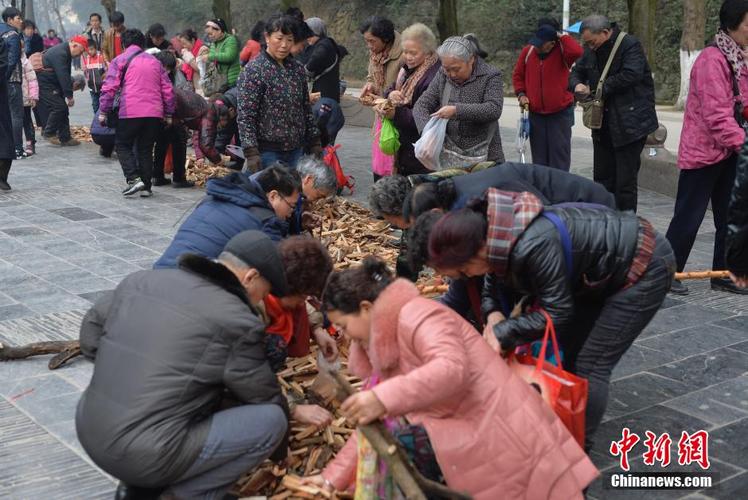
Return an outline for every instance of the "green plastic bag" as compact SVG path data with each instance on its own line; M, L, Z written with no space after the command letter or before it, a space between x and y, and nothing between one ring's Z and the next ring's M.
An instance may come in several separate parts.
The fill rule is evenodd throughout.
M391 119L386 118L382 120L382 124L380 132L379 145L380 150L385 154L392 156L400 149L399 133Z

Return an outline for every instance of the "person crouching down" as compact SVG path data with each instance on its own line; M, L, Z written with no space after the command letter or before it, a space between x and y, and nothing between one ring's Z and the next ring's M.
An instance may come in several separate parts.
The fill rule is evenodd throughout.
M429 466L430 476L439 476L438 468L450 488L467 492L477 500L508 498L541 499L582 499L584 490L598 475L596 468L558 418L531 387L516 376L472 327L455 312L436 301L421 297L415 285L403 279L394 280L385 263L369 256L361 266L332 273L323 296L323 306L329 317L351 340L348 370L362 378L369 378L368 388L349 397L341 407L347 419L358 426L385 418L391 429L404 426L397 417L407 417L410 435L428 436L437 464ZM335 458L320 474L305 480L324 488L344 490L353 486L357 479L378 484L379 477L356 478L357 470L378 469L364 454L357 456L359 446L365 446L354 433ZM419 449L424 452L428 448L419 443Z
M81 352L96 361L93 376L78 405L76 415L77 436L85 451L98 466L121 481L116 498L155 498L163 492L162 498L221 498L240 476L274 454L285 456L284 438L288 424L288 406L265 355L265 329L255 307L271 292L281 298L286 294L287 284L280 256L273 241L259 231L245 231L231 238L216 261L190 254L182 257L179 269L139 271L125 278L114 291L100 298L83 319L80 334ZM219 408L225 397L238 401L240 405L225 409Z

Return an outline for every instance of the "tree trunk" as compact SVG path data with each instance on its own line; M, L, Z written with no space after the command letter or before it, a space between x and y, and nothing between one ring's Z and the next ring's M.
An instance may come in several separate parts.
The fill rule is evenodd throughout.
M58 32L63 40L67 41L67 34L64 25L63 19L60 10L60 5L59 0L54 0L52 3L52 9L56 16L59 26L59 30Z
M57 354L49 362L49 369L53 370L58 368L70 360L81 354L79 341L54 341L38 342L20 346L7 346L0 343L0 361L19 360L34 356L52 354Z
M643 45L644 51L650 66L654 60L655 32L655 17L657 4L657 0L627 0L629 16L629 33L637 37Z
M212 9L213 15L217 18L223 19L226 23L230 34L232 29L231 12L230 0L212 0Z
M116 0L101 0L101 4L105 9L107 14L107 18L111 17L112 13L116 10Z
M438 0L438 14L436 23L441 41L443 41L451 36L459 35L457 11L457 0Z
M32 0L25 0L24 3L24 19L35 21L34 5L34 1Z
M706 18L706 0L683 0L683 20L682 35L680 45L680 59L681 81L679 95L675 104L675 108L679 110L684 110L690 84L690 75L691 69L695 61L704 45L704 41Z

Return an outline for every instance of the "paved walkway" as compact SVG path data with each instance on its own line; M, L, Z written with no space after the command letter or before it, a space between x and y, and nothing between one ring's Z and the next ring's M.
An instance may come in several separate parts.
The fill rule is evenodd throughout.
M77 338L80 319L99 294L114 287L124 276L139 269L147 269L167 245L184 213L203 195L200 190L176 190L169 187L155 188L153 199L124 199L120 193L124 182L117 162L100 158L93 145L62 149L40 143L36 157L14 163L11 175L12 193L0 193L0 342L16 345L34 341ZM676 443L682 431L709 430L711 469L719 475L720 487L689 498L733 498L748 488L748 298L713 292L702 282L691 285L693 292L687 298L670 299L614 371L608 412L592 455L599 466L607 472L617 470L616 460L607 452L611 440L620 438L622 427L627 426L644 437L644 431L669 432ZM15 362L0 362L0 498L111 498L115 482L91 464L77 441L74 426L75 406L92 373L93 365L81 358L54 372L47 370L47 357ZM340 134L342 166L357 179L355 199L365 203L372 177L368 171L369 130L351 127ZM640 211L660 230L667 228L673 200L644 191ZM710 222L705 222L688 265L692 268L709 268L714 230ZM591 170L591 145L588 139L574 138L573 151L575 171L588 176ZM600 481L589 490L591 498L638 498L642 492L604 490ZM82 125L91 121L87 100L79 94L73 117ZM646 498L677 498L687 494L683 491L649 491ZM515 159L512 129L502 129L508 158ZM641 443L632 456L634 470L642 470ZM677 461L677 447L673 444L673 457Z

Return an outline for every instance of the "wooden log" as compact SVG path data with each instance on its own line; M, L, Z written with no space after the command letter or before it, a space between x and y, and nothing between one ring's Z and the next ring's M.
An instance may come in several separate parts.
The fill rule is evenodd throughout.
M725 270L723 271L698 271L675 273L675 279L680 280L703 279L710 279L729 278L729 272Z
M51 341L31 343L21 346L11 346L0 344L0 360L7 360L24 359L32 356L61 353L73 349L79 349L79 343L76 339L75 341Z
M50 370L54 370L62 366L72 359L82 354L79 344L66 349L61 352L53 357L49 362L48 367Z
M369 442L380 458L386 462L395 481L400 488L406 499L426 499L426 493L451 500L468 500L473 498L469 495L455 491L441 484L426 478L410 463L405 452L397 441L391 435L382 422L374 422L366 425L361 425L357 427ZM329 371L330 375L338 382L341 394L346 398L357 391L342 374L336 371Z

